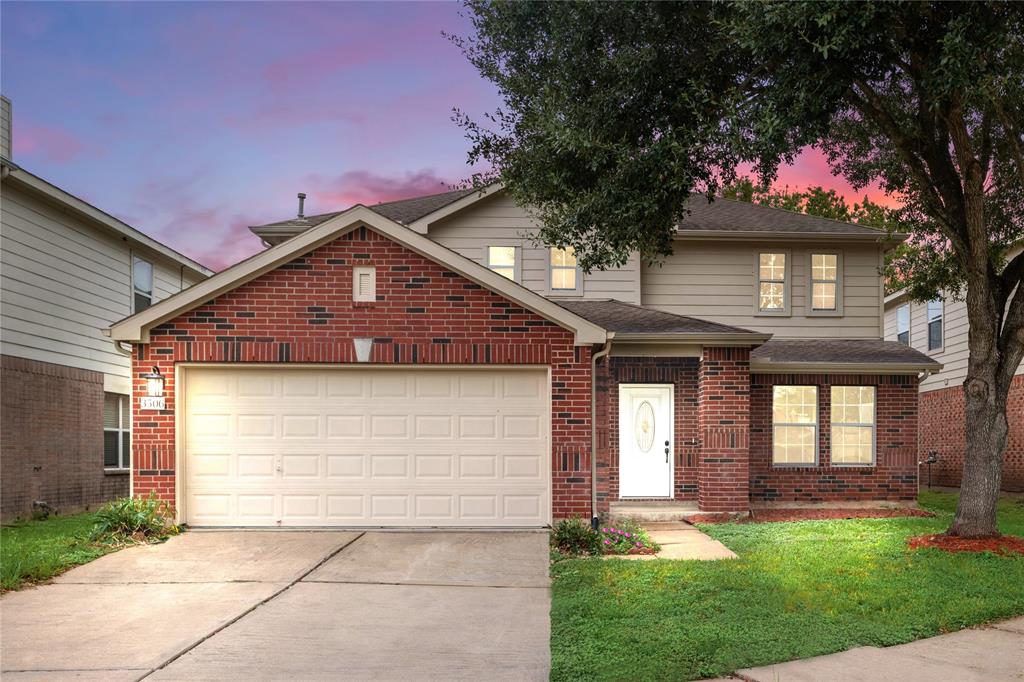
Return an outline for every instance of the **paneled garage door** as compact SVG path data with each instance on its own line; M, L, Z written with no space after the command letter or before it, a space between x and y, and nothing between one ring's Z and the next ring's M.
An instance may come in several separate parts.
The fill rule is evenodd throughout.
M185 521L198 526L538 526L550 521L549 394L546 370L346 369L189 368L183 369L185 397L183 503Z

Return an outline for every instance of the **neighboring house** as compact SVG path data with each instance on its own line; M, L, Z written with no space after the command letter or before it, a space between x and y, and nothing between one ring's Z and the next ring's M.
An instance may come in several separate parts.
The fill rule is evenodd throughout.
M966 302L944 296L927 303L911 302L903 290L885 297L885 338L905 345L928 355L944 365L942 370L924 379L920 384L921 397L919 409L919 458L923 460L934 452L938 459L932 466L932 483L945 486L959 486L966 447L963 384L966 378L969 353ZM1011 385L1007 411L1009 435L1003 466L1002 485L1004 490L1024 491L1024 364L1022 362ZM1010 255L1021 252L1017 247Z
M676 238L675 253L656 266L634 257L621 269L584 274L570 252L538 246L529 238L536 224L498 185L482 191L459 191L273 223L251 228L271 248L111 327L111 338L134 344L135 393L145 392L144 374L156 365L165 379L165 410L143 411L135 400L134 493L156 492L174 502L181 521L203 526L541 526L561 517L610 513L626 503L711 512L744 512L759 504L879 502L911 503L917 498L917 381L940 365L917 350L884 340L881 267L888 241L869 228L748 204L695 198Z
M21 168L10 160L10 103L4 97L0 197L0 293L0 340L2 399L0 458L0 514L5 518L30 515L35 501L63 511L91 506L129 492L131 431L129 351L120 352L102 332L112 323L208 277L212 272L85 202Z

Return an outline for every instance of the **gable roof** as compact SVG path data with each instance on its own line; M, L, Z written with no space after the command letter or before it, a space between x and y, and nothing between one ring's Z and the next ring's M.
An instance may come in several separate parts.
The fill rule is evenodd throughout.
M558 304L614 333L616 340L641 339L650 340L723 341L732 340L754 344L760 343L770 338L771 334L756 332L741 328L643 307L611 299L597 300L558 300Z
M214 274L212 270L152 238L98 208L20 167L9 160L0 158L3 168L9 171L3 179L4 184L11 183L22 189L59 205L65 211L97 227L102 231L112 234L174 262L204 278Z
M423 256L573 332L577 346L603 343L608 335L604 329L493 271L362 205L357 205L288 240L244 260L204 281L163 300L140 312L115 323L108 331L113 340L147 343L151 329L246 283L361 226L365 226Z
M922 371L936 372L942 368L942 364L921 352L898 342L867 339L858 340L848 339L828 340L772 339L751 352L751 369L761 371L792 372L843 371L875 374L880 373L916 373Z

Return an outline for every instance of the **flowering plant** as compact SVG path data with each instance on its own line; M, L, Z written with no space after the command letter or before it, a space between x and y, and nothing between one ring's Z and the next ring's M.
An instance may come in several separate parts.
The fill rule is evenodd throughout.
M601 544L602 549L605 554L654 554L661 548L650 539L646 531L632 521L617 522L613 525L605 525L600 528Z

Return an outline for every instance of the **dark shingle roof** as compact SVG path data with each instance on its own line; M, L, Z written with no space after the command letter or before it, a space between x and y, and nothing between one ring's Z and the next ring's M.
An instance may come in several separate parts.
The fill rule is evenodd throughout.
M406 225L470 194L477 190L471 189L462 189L442 193L382 203L370 206L370 209L392 220ZM337 211L328 213L307 216L303 219L294 218L276 222L254 226L258 228L297 227L309 229L316 226L338 215L344 211Z
M606 329L618 333L661 334L759 334L750 330L646 308L614 300L557 300L556 303L577 315Z
M772 339L752 351L750 360L754 363L787 364L802 363L812 364L893 365L916 365L923 369L939 369L942 365L919 351L894 341L868 340L814 340Z
M867 235L882 237L885 233L875 228L823 218L757 204L720 198L710 203L704 195L690 196L686 208L690 213L681 222L677 229L682 234L699 231L726 232L778 232L800 234Z

